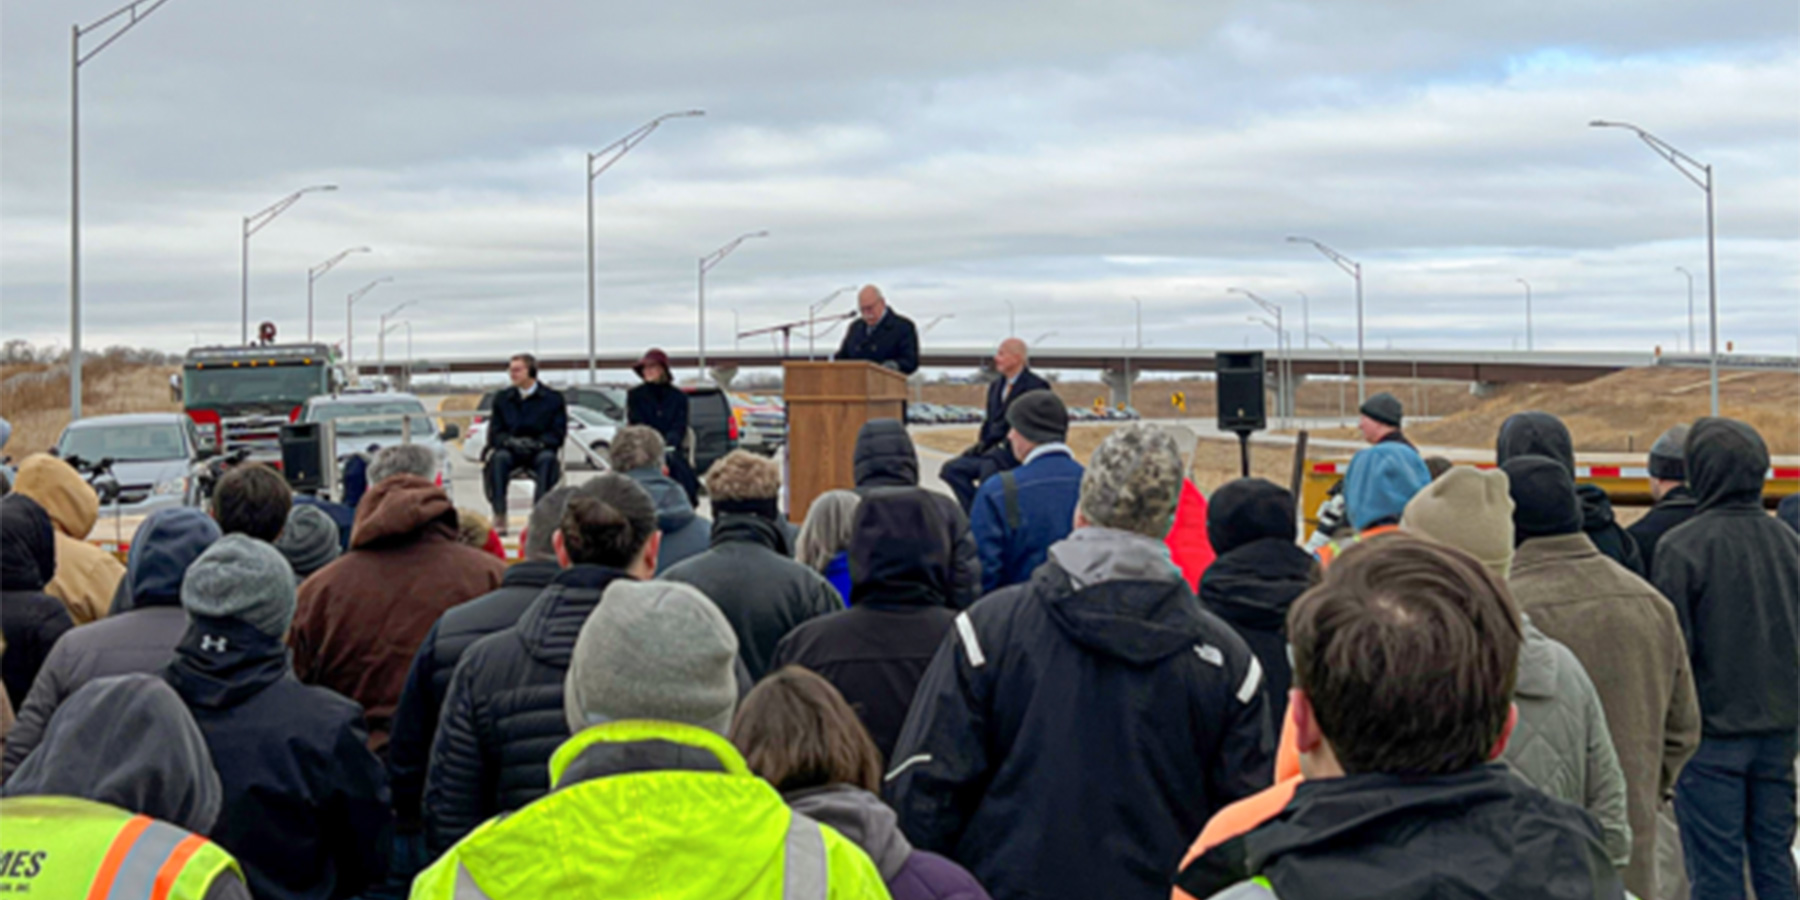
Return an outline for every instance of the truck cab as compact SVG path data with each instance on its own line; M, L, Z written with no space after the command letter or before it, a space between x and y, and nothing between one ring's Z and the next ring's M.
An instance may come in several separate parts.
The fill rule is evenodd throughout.
M331 348L321 343L299 344L193 348L185 356L181 380L182 407L218 454L248 448L252 459L280 465L280 427L296 420L307 399L335 391L341 383Z

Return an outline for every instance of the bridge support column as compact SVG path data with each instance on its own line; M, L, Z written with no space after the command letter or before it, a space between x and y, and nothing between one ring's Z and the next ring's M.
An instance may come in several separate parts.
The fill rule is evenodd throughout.
M1470 384L1470 394L1479 398L1489 398L1495 394L1499 386L1497 382L1475 381Z
M1127 406L1132 405L1131 398L1131 388L1139 374L1136 370L1126 371L1109 369L1102 372L1102 380L1109 390L1109 403L1115 408L1122 404Z
M708 369L709 376L721 389L729 390L732 381L738 372L738 368L734 366L715 366Z

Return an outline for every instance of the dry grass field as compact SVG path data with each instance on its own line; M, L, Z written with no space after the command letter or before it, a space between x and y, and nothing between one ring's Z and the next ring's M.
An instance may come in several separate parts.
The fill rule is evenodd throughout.
M45 364L0 365L0 415L4 415L15 429L4 451L15 460L50 448L69 421L68 403L69 381L66 369ZM140 412L178 411L181 406L170 397L169 376L179 371L177 367L122 363L99 356L88 358L83 367L83 415L99 415Z
M1133 384L1132 404L1146 418L1210 418L1216 416L1215 382L1199 379L1145 379ZM1444 415L1476 407L1482 400L1471 395L1466 384L1455 382L1413 382L1370 380L1369 392L1388 390L1400 397L1410 410L1423 410L1421 414ZM1348 415L1355 416L1355 383L1341 390L1338 383L1317 381L1303 384L1297 398L1297 413L1305 418L1338 416L1341 402ZM987 387L979 384L928 384L922 388L921 399L926 401L984 408ZM1107 388L1098 381L1065 381L1054 384L1054 389L1069 407L1090 408L1096 399L1111 400ZM1176 392L1186 393L1187 407L1185 412L1173 406L1172 397Z

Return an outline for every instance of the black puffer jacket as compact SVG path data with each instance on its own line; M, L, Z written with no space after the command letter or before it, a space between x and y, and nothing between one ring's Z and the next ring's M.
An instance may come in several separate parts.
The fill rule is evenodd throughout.
M45 592L45 586L54 577L56 566L54 526L45 510L31 498L12 493L0 501L0 627L3 631L5 652L0 658L0 672L12 709L22 708L36 676L59 638L74 626L65 604Z
M1740 421L1703 417L1690 430L1686 447L1688 481L1699 503L1695 517L1666 533L1658 545L1654 586L1673 603L1690 651L1705 737L1732 737L1791 732L1800 725L1800 536L1764 512L1760 500L1769 461L1768 449L1756 431Z
M549 761L556 748L570 736L563 705L565 677L579 631L610 583L629 576L620 570L581 564L559 573L525 610L515 626L476 641L463 655L448 688L425 782L423 812L428 849L435 858L491 816L522 807L549 792Z
M483 637L515 626L529 606L562 570L554 561L527 561L510 566L497 590L446 611L433 625L414 658L393 722L388 749L388 765L396 812L402 827L410 829L417 825L432 745L438 729L440 715L456 665L468 648Z
M1199 592L1200 603L1230 624L1250 647L1265 670L1272 720L1280 722L1285 714L1292 677L1285 631L1287 612L1295 600L1310 587L1315 560L1289 538L1264 538L1234 548L1216 558L1202 575Z
M1497 440L1497 465L1503 465L1515 456L1538 455L1555 459L1573 474L1577 470L1571 435L1564 423L1553 414L1537 411L1514 414L1503 422ZM1583 518L1582 529L1602 553L1641 577L1649 577L1649 572L1632 536L1616 522L1610 499L1602 488L1591 484L1577 484L1577 493L1581 502Z
M883 488L915 488L919 486L919 463L916 450L903 424L894 419L879 419L866 422L859 431L854 453L854 480L856 492L864 496ZM972 533L968 517L956 500L948 495L934 494L953 533L953 581L950 600L955 608L967 608L981 595L982 576L979 549Z

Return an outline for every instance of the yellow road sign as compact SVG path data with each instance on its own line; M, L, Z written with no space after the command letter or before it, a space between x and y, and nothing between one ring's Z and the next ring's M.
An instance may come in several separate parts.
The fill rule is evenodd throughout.
M1177 391L1172 394L1171 401L1173 406L1177 409L1184 412L1187 410L1187 404L1185 392Z

